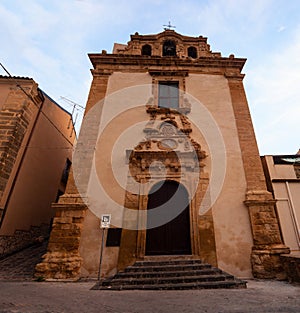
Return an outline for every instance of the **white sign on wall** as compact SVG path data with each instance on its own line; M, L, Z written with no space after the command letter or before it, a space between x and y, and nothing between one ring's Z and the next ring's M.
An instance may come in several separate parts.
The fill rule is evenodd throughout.
M108 228L110 227L111 219L111 214L102 214L101 217L101 228Z

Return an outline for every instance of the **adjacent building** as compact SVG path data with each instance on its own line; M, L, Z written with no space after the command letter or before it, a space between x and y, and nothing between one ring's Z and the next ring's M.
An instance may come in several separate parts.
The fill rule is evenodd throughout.
M270 155L262 157L265 173L267 179L269 192L272 192L277 201L276 204L277 212L281 227L281 234L286 245L290 247L291 251L291 254L300 253L300 173L300 153L293 155Z
M32 78L0 76L0 83L0 258L49 236L50 225L54 214L51 203L57 201L58 197L64 193L72 158L72 151L75 138L75 133L71 115L61 107L39 88L37 83Z

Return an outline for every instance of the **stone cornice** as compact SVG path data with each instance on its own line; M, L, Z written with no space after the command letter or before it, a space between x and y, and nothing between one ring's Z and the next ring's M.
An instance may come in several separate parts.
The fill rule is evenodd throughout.
M101 74L105 73L109 74L112 72L117 71L141 73L150 72L161 72L162 68L165 71L176 71L194 73L203 73L223 75L229 78L236 78L243 79L244 75L241 72L246 61L246 58L237 58L229 57L231 58L213 57L203 57L193 60L188 58L170 57L150 56L128 55L106 54L88 54L94 68L92 71L93 75Z
M170 57L150 56L129 55L111 54L88 54L94 69L104 69L102 68L110 69L114 71L122 67L122 69L127 69L134 68L135 72L139 68L144 71L155 69L162 67L175 67L181 70L197 71L206 68L225 69L234 69L236 74L241 72L246 61L246 58L237 58L229 57L231 58L219 57L202 57L193 60L189 58Z

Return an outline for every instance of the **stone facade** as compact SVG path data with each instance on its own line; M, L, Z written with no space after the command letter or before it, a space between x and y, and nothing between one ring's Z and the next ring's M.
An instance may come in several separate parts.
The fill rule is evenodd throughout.
M148 195L133 194L127 190L133 190L131 184L137 182L144 184L147 182L158 182L164 179L176 181L182 184L188 189L195 189L195 197L191 204L191 213L192 251L194 255L199 255L206 261L215 264L216 260L205 255L199 238L205 237L202 232L198 230L198 224L203 217L198 217L198 209L208 186L208 175L203 171L204 163L201 161L206 158L206 153L202 150L200 145L192 139L192 129L190 123L186 117L176 110L172 110L165 108L157 108L157 106L149 105L145 108L149 116L149 121L144 129L146 136L146 140L140 143L130 152L129 159L129 167L128 184L125 196L125 207L135 210L147 212ZM139 219L139 231L128 231L137 220L132 220L131 213L128 219L124 215L123 222L123 228L128 230L123 232L122 237L122 248L119 254L118 270L122 270L137 259L143 259L145 255L147 230L145 229L146 219L146 215ZM189 182L196 182L199 181L198 186L189 187ZM132 232L136 233L136 239L132 240ZM212 230L212 235L211 242L214 242L214 233ZM161 172L160 167L163 166L166 172ZM173 145L177 147L175 153ZM184 179L180 178L184 175ZM203 232L207 234L207 230ZM213 223L211 226L213 230Z
M131 264L136 260L145 258L148 232L146 225L149 218L149 192L161 181L172 181L181 185L187 192L189 199L189 222L191 254L237 276L248 277L272 278L281 276L283 271L279 254L290 252L282 240L273 195L268 192L256 142L243 84L244 76L241 72L246 60L232 56L222 57L220 53L211 51L206 38L183 36L171 30L154 35L133 35L127 45L115 44L113 55L105 52L89 55L92 65L93 80L87 104L86 112L78 143L77 156L73 162L74 180L69 180L67 193L55 207L57 211L48 251L43 263L37 266L38 275L48 278L62 278L97 277L99 268L99 255L103 233L99 230L99 218L101 214L111 212L113 226L122 229L119 245L104 247L102 277L109 276ZM176 108L163 106L159 103L164 97L162 85L177 86ZM126 181L120 185L118 174ZM65 236L63 228L70 230ZM113 161L118 165L114 169Z

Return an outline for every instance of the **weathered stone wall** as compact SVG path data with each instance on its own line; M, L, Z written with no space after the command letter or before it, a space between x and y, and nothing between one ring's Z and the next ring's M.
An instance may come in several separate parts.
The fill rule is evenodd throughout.
M259 278L280 278L284 276L283 267L280 260L280 254L285 253L289 253L289 249L284 245L281 236L278 219L275 212L275 201L271 193L268 192L256 141L251 118L241 77L233 76L227 76L230 89L233 107L236 119L236 123L242 154L243 164L247 182L247 190L245 203L248 208L251 224L253 239L253 245L251 258L252 266L253 276Z
M196 37L184 36L177 34L174 30L167 29L162 33L154 35L140 35L137 33L131 36L131 41L128 42L129 45L115 44L113 53L116 54L137 55L141 55L143 45L147 45L151 46L151 55L156 56L163 56L163 45L164 41L169 40L176 42L176 56L181 57L188 57L189 53L188 52L189 47L193 47L195 49L197 57L203 57L212 56L216 58L221 57L221 54L217 52L212 52L210 49L210 45L207 44L207 38L202 36Z
M0 236L0 259L10 254L21 250L31 245L42 241L49 237L50 225L44 224L40 226L32 226L28 231L24 230L16 230L12 236Z
M75 196L69 196L61 196L59 204L53 204L53 207L56 211L56 215L53 222L52 229L49 241L47 252L43 257L43 261L36 266L36 277L42 277L46 279L75 279L78 277L83 258L79 254L79 247L83 221L86 212L86 207L83 203L79 195Z
M26 95L17 87L10 91L7 99L0 112L0 188L0 202L3 203L2 198L17 158L20 149L26 132L35 110L32 103L31 105L26 99ZM0 220L3 213L3 208L0 206Z
M280 258L284 268L287 278L289 282L295 282L300 283L300 253L296 254L286 255L282 255Z

